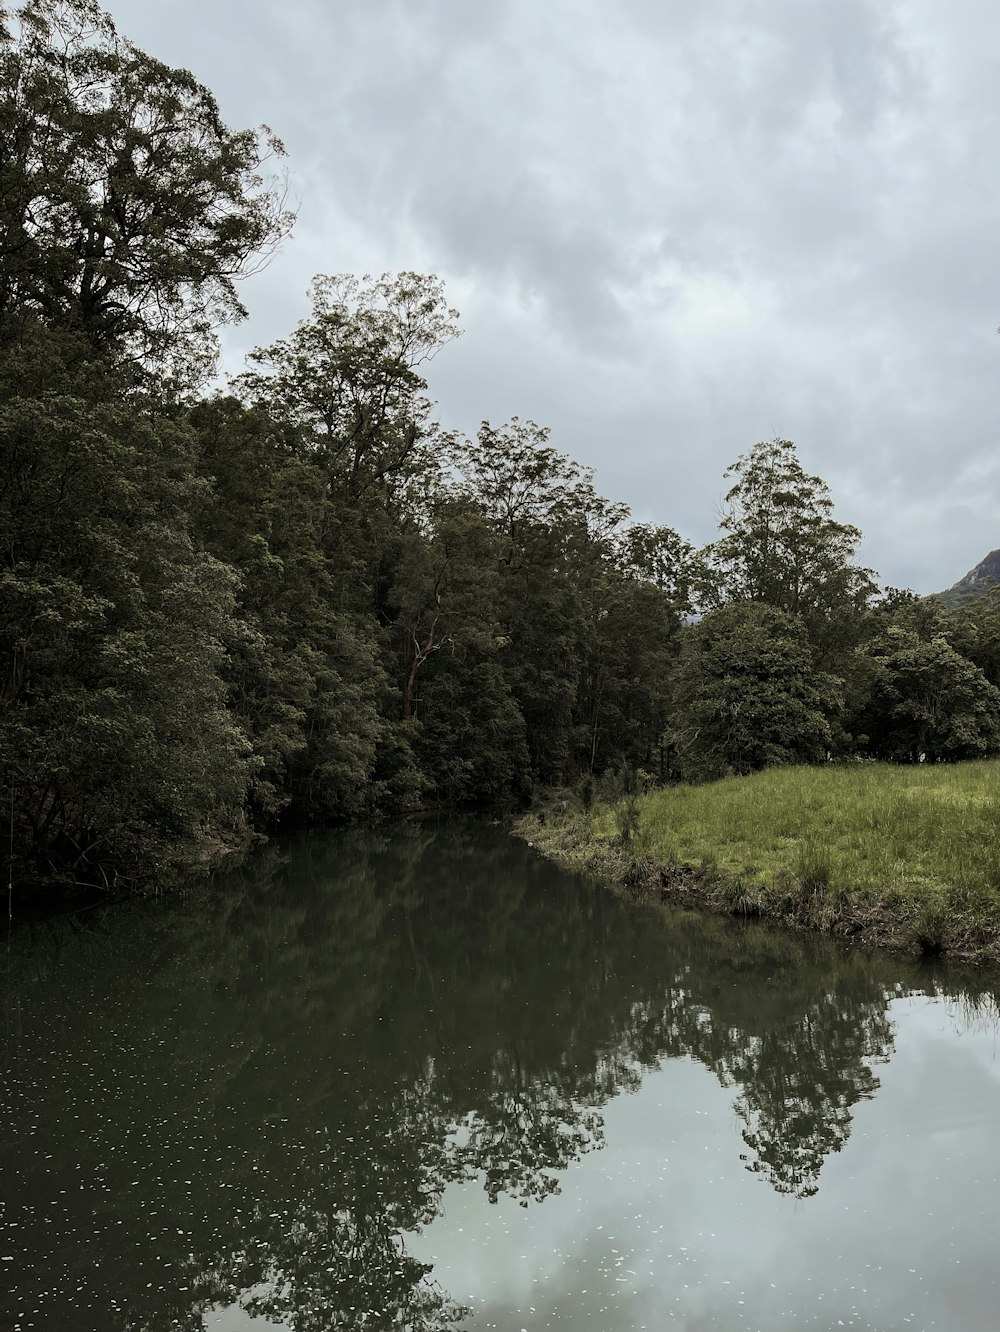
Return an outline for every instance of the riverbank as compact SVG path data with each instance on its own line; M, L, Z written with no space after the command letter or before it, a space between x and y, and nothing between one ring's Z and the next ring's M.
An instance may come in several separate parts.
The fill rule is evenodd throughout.
M558 864L603 878L632 893L738 916L758 917L860 943L923 954L1000 961L1000 760L949 765L899 766L866 763L783 768L698 786L675 786L610 804L598 802L588 809L570 795L554 796L517 821L514 831Z

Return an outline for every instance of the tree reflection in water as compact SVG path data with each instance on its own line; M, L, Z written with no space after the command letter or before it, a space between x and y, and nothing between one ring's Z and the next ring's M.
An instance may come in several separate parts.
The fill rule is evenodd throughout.
M779 1191L802 1198L816 1192L824 1159L848 1140L854 1104L878 1090L873 1066L891 1052L896 963L840 953L822 943L622 902L596 887L558 873L497 831L473 823L312 836L267 849L243 871L180 903L123 909L99 928L64 938L56 926L19 940L12 954L3 1117L15 1129L3 1155L11 1222L2 1242L19 1248L18 1289L2 1312L65 1301L83 1321L118 1329L201 1329L210 1310L231 1303L297 1332L342 1328L436 1330L462 1321L463 1311L433 1283L429 1266L408 1255L404 1237L432 1221L450 1182L479 1180L492 1201L507 1193L526 1206L556 1191L568 1164L603 1144L601 1106L669 1058L694 1057L734 1091L749 1167ZM43 1141L53 1160L41 1169L37 1149Z

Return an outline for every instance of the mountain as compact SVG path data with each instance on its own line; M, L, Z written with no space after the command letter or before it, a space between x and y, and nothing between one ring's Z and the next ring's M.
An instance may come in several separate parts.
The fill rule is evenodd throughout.
M992 551L951 588L933 595L946 606L951 607L960 605L988 591L995 586L1000 586L1000 550Z

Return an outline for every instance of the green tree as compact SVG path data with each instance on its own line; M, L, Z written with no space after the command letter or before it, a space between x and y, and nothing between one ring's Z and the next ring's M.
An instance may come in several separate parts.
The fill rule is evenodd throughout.
M464 497L444 490L434 503L429 527L414 526L403 539L396 581L389 598L398 607L397 626L404 645L405 676L402 715L405 720L414 716L419 672L438 651L467 648L486 656L506 645L498 619L498 576L489 529L481 512Z
M689 606L691 549L669 528L626 525L629 510L598 495L591 472L552 448L547 428L515 418L499 427L484 421L476 439L456 446L460 488L484 515L492 537L498 582L498 616L507 648L499 660L525 722L531 757L530 780L552 785L577 780L582 773L650 763L664 725L668 666L675 652L679 622Z
M584 611L574 580L578 557L594 521L603 523L609 515L598 515L591 473L551 448L548 429L516 418L498 427L484 420L475 440L460 442L456 451L461 488L483 514L491 534L494 567L499 581L498 603L501 631L511 644L502 661L512 695L524 719L530 756L530 780L552 785L565 780L572 758L573 718L586 625Z
M15 338L25 316L37 317L49 327L77 332L106 358L171 371L186 385L211 369L214 326L246 315L236 293L236 281L259 268L291 226L282 187L261 175L266 163L284 150L268 129L232 132L222 121L213 95L186 70L171 69L121 38L96 0L30 0L18 9L0 8L0 327Z
M1000 747L1000 692L974 663L958 653L942 635L925 642L903 628L895 627L863 653L869 672L867 708L861 714L861 724L867 730L868 748L880 757L902 761L966 759L996 752Z
M201 403L191 413L201 446L199 467L212 484L216 502L205 511L202 530L209 550L241 571L237 595L238 625L226 645L230 704L252 742L260 763L248 793L255 820L262 827L279 813L305 821L352 817L384 803L409 802L418 786L405 740L397 734L398 694L393 690L385 664L387 642L370 613L358 604L356 585L364 580L357 563L340 559L339 507L314 459L291 450L281 424L229 397Z
M250 353L249 360L256 368L235 380L238 393L299 426L303 445L328 469L331 479L343 482L355 494L374 483L398 487L440 433L430 418L431 402L423 395L428 385L418 369L459 333L457 311L448 308L438 278L406 272L359 280L348 275L319 276L312 281L312 317L301 322L290 337Z
M193 857L207 834L228 832L240 822L242 796L252 768L247 740L226 708L222 645L234 628L234 577L230 569L197 546L196 520L208 494L192 473L193 438L182 424L122 402L92 402L61 382L58 355L44 366L50 390L46 396L21 396L15 391L38 374L39 340L22 375L20 356L9 356L0 379L0 654L6 666L0 688L0 801L13 812L15 840L26 877L69 877L101 883L142 881Z
M632 523L626 527L617 542L617 561L620 568L632 578L651 583L666 597L673 612L680 617L688 615L693 608L693 585L696 575L695 549L672 528L660 525Z
M581 674L576 697L576 767L581 771L600 772L621 767L659 769L660 743L667 717L670 673L679 647L680 618L676 588L662 591L660 581L640 576L630 558L622 559L622 544L629 541L632 530L628 528L613 550L591 550L589 563L581 561L581 591L589 629L583 645Z
M240 581L229 563L204 547L202 532L212 494L197 470L197 441L177 404L177 389L191 387L212 362L211 326L243 315L234 284L265 257L290 224L277 192L259 176L266 155L281 148L253 130L234 134L221 123L212 95L184 71L172 71L123 40L94 0L33 0L16 10L0 9L0 653L4 671L0 695L0 795L12 814L19 877L139 883L195 860L209 837L242 832L246 786L260 766L239 716L230 709L226 676L230 647L244 630L236 602Z
M946 631L947 639L955 649L980 669L992 685L1000 686L1000 589L995 588L979 595L953 610L948 617Z
M458 646L436 658L421 691L421 720L413 742L421 767L437 799L452 805L496 804L523 797L531 787L531 766L526 724L500 654L482 655Z
M792 441L776 439L759 443L726 471L735 481L726 496L727 510L721 523L724 535L705 549L702 595L707 608L717 607L731 601L759 602L802 619L821 665L829 665L855 646L864 630L865 613L877 590L872 572L852 563L861 534L857 528L835 520L827 483L803 470Z
M832 742L831 722L842 704L836 679L816 670L803 623L785 611L748 601L725 605L686 630L674 684L670 731L682 777L697 780L747 773L772 765L821 760Z
M511 690L525 721L531 760L531 779L551 785L571 780L589 767L593 710L601 704L582 701L580 689L588 670L586 660L601 611L605 574L612 569L615 536L628 514L626 506L607 503L595 490L592 473L551 447L547 428L516 418L498 427L484 421L475 440L458 445L457 456L463 488L485 516L492 533L500 590L500 620L511 649L503 658Z
M390 595L409 587L412 599L426 572L421 533L429 531L447 441L432 416L420 367L458 333L456 312L446 306L440 282L433 277L404 273L380 278L320 277L313 282L313 312L288 338L250 353L254 369L238 377L233 387L244 402L263 412L280 434L286 451L311 468L322 488L322 522L317 534L337 607L371 619L379 634L404 620L414 626L412 604L401 610ZM409 663L400 682L412 711L411 638L406 638L404 655ZM395 664L390 638L383 639L382 666L394 676ZM409 573L400 565L416 560Z

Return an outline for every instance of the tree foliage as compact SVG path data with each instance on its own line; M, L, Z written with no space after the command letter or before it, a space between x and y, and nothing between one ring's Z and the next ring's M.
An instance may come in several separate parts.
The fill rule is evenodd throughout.
M761 442L734 463L720 538L698 553L669 525L631 522L627 508L599 494L592 471L553 446L547 428L515 416L464 439L436 421L427 378L432 361L460 332L438 277L416 273L316 277L309 312L290 334L254 351L226 394L195 391L213 361L216 326L244 315L236 284L263 263L290 226L280 183L265 173L282 148L269 130L229 130L208 88L132 46L94 0L30 0L0 16L0 799L10 812L18 878L143 883L281 822L333 822L432 801L471 805L527 799L535 788L680 776L693 779L846 753L953 758L1000 747L1000 622L994 597L951 612L902 592L876 597L872 574L854 562L860 532L837 519L826 483L805 471L790 440Z
M852 563L862 532L833 518L834 506L825 481L804 471L792 441L776 439L757 444L726 471L735 481L726 496L727 509L720 523L724 535L704 550L704 602L709 608L731 601L759 602L798 617L805 625L820 661L827 663L855 641L876 587L872 572Z
M236 280L257 269L291 225L282 188L264 177L265 164L284 150L268 129L233 132L222 123L214 96L187 71L170 68L122 39L95 0L29 0L20 10L0 10L0 320L16 322L29 312L51 326L80 332L91 346L113 357L159 369L170 366L184 384L205 374L213 327L246 315L236 291Z
M236 379L239 393L299 427L303 446L355 493L374 483L399 483L437 429L429 420L431 404L423 394L428 385L418 369L459 333L456 311L447 307L439 279L408 272L360 280L349 275L317 276L311 287L312 316L301 322L290 337L251 352L248 360L257 368Z
M95 403L70 393L24 397L0 396L0 499L4 548L0 576L0 645L7 666L0 695L0 745L3 793L16 813L16 840L31 872L49 878L65 872L83 880L146 879L171 866L180 854L196 852L205 833L239 823L245 787L253 768L246 738L228 708L222 674L225 638L234 631L234 571L199 547L195 530L205 494L192 470L193 443L189 429L167 418L137 415L126 403Z
M995 752L1000 748L1000 692L972 661L958 653L942 634L925 641L895 625L884 638L870 646L866 654L869 664L867 707L863 716L869 728L869 748L878 756L899 761L930 761L972 758Z
M731 603L707 615L687 632L675 681L673 738L682 775L697 779L749 773L774 764L816 761L824 757L832 741L831 719L837 715L841 701L835 678L815 670L804 626L786 611L752 602Z

